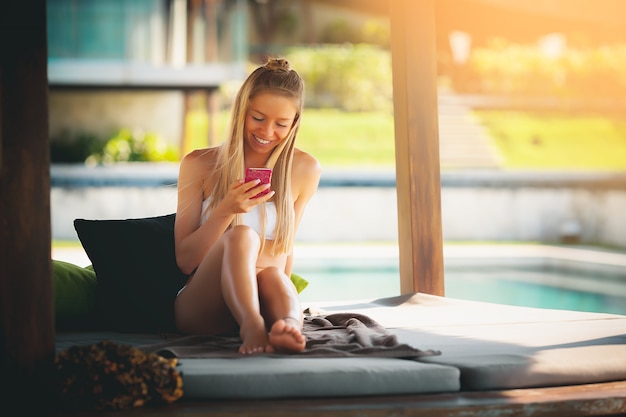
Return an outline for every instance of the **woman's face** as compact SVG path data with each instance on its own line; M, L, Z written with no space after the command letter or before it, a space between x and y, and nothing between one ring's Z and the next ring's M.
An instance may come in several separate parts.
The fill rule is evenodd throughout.
M248 110L246 114L244 129L245 137L244 148L253 152L265 154L269 155L282 141L286 139L290 131L297 113L296 103L292 99L279 95L271 93L262 93L251 99Z

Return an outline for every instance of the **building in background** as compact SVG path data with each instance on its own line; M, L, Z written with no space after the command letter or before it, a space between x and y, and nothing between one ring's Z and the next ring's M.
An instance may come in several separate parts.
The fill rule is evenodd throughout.
M217 90L225 83L243 78L246 74L246 63L248 56L247 27L247 12L244 0L135 0L113 1L47 0L50 134L52 140L71 139L84 135L105 138L121 128L155 131L167 141L185 147L185 117L196 104L207 106L209 115L215 115ZM207 127L207 142L213 141L211 125Z
M47 4L49 53L50 109L50 135L52 140L83 135L105 138L122 128L156 131L162 138L186 151L190 146L190 136L206 136L207 144L219 142L213 117L220 106L217 92L233 81L237 84L248 73L247 62L258 63L266 56L281 54L287 46L336 43L366 43L389 47L388 2L376 0L50 0ZM467 62L472 50L486 46L496 37L522 44L558 39L562 47L573 45L598 45L623 41L626 37L626 2L619 0L573 0L566 2L551 1L521 2L513 0L438 0L435 4L439 74L458 85L472 86L472 73L468 71ZM193 125L201 132L187 132L185 121L200 108L209 118Z

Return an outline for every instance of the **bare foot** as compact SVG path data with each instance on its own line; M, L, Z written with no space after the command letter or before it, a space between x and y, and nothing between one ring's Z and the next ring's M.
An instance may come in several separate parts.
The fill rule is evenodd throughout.
M269 343L277 352L295 353L303 351L306 345L306 337L301 333L300 323L296 320L292 318L278 319L272 326L269 335Z
M267 352L273 352L274 348L270 345L265 325L262 319L260 320L249 320L240 326L240 335L243 341L243 342L239 349L239 353L246 355Z

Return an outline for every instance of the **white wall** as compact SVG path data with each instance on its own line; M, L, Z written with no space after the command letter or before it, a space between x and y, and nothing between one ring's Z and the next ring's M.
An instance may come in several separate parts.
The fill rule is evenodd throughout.
M484 187L442 187L442 210L443 236L446 241L522 241L559 242L566 224L578 224L582 243L611 245L626 247L626 223L623 219L626 212L626 190L593 190L581 188L525 187L504 188ZM334 242L397 241L396 189L392 187L321 187L308 206L297 236L299 241L316 242ZM52 217L52 232L55 239L76 239L72 223L74 218L103 219L141 217L172 213L176 208L176 190L174 186L164 187L91 187L73 188L53 187L51 191Z
M179 146L183 124L184 99L182 92L167 91L52 91L49 94L49 130L51 138L57 138L65 131L83 133L100 136L105 140L122 128L135 129L141 129L147 132L156 132L164 141Z

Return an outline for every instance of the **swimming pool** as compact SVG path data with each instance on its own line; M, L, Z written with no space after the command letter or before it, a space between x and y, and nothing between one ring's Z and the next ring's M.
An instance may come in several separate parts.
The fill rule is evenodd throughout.
M448 260L444 268L445 284L445 293L447 297L522 306L620 314L626 315L626 268L609 265L595 265L584 262L568 261L555 262L548 259L535 258L519 260L482 259L478 262L465 260ZM343 259L333 258L315 260L310 259L299 266L298 273L308 279L309 285L301 295L302 302L329 301L356 299L370 299L400 295L399 271L396 259Z
M533 307L611 313L626 315L626 254L539 245L444 245L444 268L446 297ZM397 246L391 245L300 245L295 248L295 271L309 281L309 285L300 296L304 306L312 302L363 299L369 300L400 295L400 289ZM70 248L53 248L53 258L81 265L87 265L91 262L82 249Z

